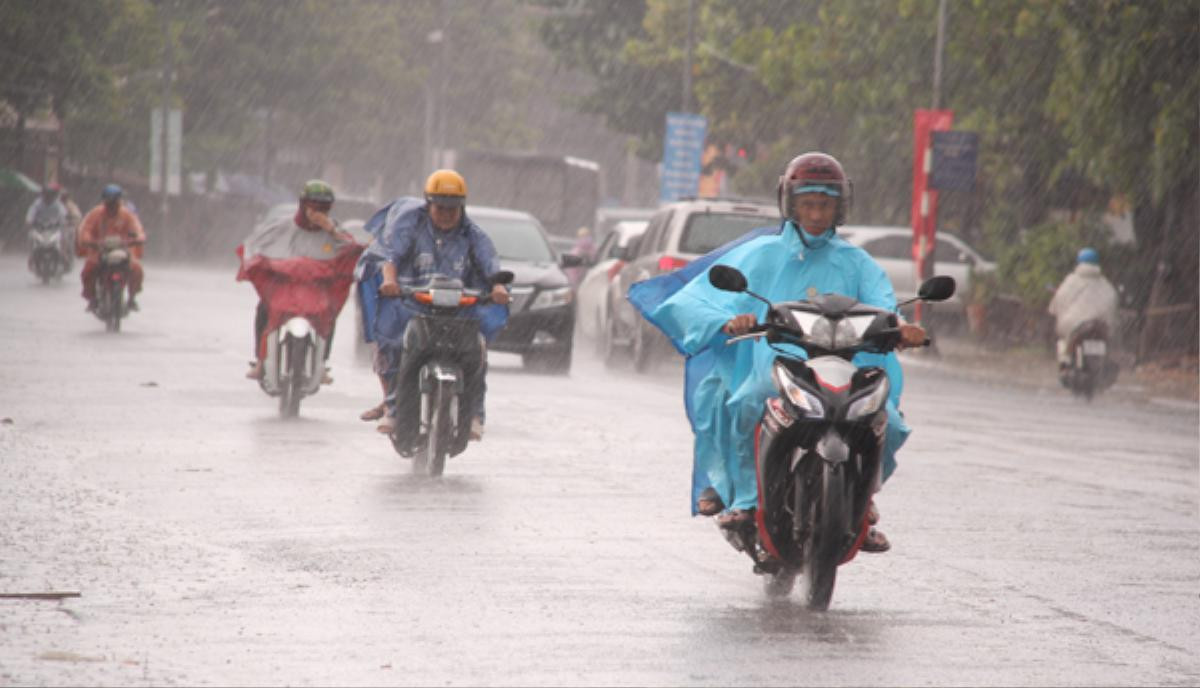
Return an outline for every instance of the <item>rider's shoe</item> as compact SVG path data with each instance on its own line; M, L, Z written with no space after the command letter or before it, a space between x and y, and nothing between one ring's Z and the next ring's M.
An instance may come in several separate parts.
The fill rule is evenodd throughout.
M718 526L724 529L737 529L753 521L755 517L755 509L732 509L720 514L717 518L717 522Z
M381 402L380 404L367 410L360 414L360 419L364 421L375 421L380 419L386 414L386 404Z
M127 303L127 307L128 311L140 311L140 308L136 301L135 297L131 295Z
M333 378L330 373L330 369L326 368L322 375L321 384L324 385L329 385L333 383Z
M393 420L385 415L376 427L376 431L381 434L390 435L393 430Z
M697 513L704 516L713 516L719 513L725 509L725 505L716 490L711 487L706 487L697 499Z
M263 377L264 370L262 361L256 361L251 364L251 368L245 375L246 379L259 380Z
M887 552L890 548L890 543L887 537L880 531L873 526L868 529L868 532L860 547L860 551L871 553L878 553Z
M98 307L98 303L97 299L93 298L88 300L85 310L85 312L96 312Z
M484 430L484 426L482 420L478 417L474 417L471 422L469 437L470 441L480 441L482 438Z

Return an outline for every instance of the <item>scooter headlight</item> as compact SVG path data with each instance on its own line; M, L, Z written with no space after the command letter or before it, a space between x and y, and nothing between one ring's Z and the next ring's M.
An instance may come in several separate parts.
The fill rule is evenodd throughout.
M875 413L884 405L890 391L890 385L887 378L883 377L872 391L852 402L847 409L846 420L857 420Z
M806 416L820 418L824 416L824 406L819 398L794 382L791 375L783 365L777 362L773 369L773 375L778 388L795 407L804 412Z

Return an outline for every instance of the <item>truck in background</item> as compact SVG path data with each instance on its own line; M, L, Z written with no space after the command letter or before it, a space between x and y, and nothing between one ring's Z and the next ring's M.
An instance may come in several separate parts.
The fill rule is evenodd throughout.
M468 187L468 214L470 204L522 210L535 216L545 228L555 249L560 252L567 252L576 241L578 228L587 227L592 230L602 189L601 168L595 161L562 155L466 149L454 152L452 166L466 178Z

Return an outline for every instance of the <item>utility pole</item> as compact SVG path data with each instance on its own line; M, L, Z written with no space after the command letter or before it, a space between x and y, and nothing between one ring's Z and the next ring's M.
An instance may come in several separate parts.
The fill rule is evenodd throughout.
M694 33L694 9L695 0L688 0L687 21L687 37L683 76L682 112L686 113L691 111L692 85L692 68Z
M941 93L941 86L943 67L944 39L946 16L946 0L939 0L937 22L934 69L933 76L933 94L932 109L936 110L940 107Z
M171 103L171 83L173 68L173 56L172 39L170 31L170 0L166 0L161 6L164 47L163 89L162 94L160 140L160 189L161 193L160 208L161 215L160 220L161 226L166 226L169 210L168 175L168 147L169 139L168 132L170 119L169 115Z

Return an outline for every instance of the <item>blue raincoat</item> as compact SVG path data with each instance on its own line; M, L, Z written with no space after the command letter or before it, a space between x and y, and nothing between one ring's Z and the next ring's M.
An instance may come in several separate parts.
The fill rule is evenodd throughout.
M421 285L435 274L461 279L466 288L488 290L488 276L500 270L499 259L491 239L465 214L458 228L445 232L434 228L423 198L401 197L377 211L363 228L375 237L358 261L355 273L359 286L358 293L363 307L366 340L378 342L384 352L401 350L405 326L415 313L426 312L428 308L409 299L379 299L378 293L381 277L380 267L384 261L396 264L398 283L402 286ZM490 303L466 309L464 316L479 319L482 333L489 343L507 322L508 306Z
M747 277L749 288L773 302L808 298L818 293L838 293L879 308L894 309L896 304L892 286L884 270L864 251L837 237L833 229L818 237L804 234L789 220L779 229L762 228L718 249L678 271L632 285L628 298L647 320L663 331L687 360L685 378L685 407L695 435L692 504L693 514L701 491L712 485L728 508L747 509L757 506L757 487L753 450L753 434L767 398L776 393L770 373L772 360L779 354L762 339L744 341L728 346L722 328L735 314L754 313L761 322L766 316L766 305L748 295L718 290L708 282L707 269L715 262L737 268ZM892 386L887 404L888 426L883 459L883 480L895 470L895 454L910 432L898 410L904 380L896 354L859 354L853 359L856 366L883 366ZM807 358L802 348L783 346L797 358Z

